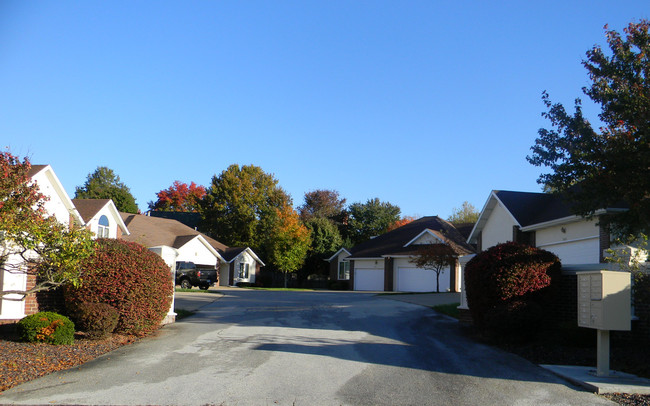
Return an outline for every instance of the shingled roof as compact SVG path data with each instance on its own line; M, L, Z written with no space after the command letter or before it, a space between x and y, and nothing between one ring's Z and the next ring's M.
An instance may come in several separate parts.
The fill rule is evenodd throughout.
M105 205L112 200L110 199L72 199L73 203L84 220L86 222L90 221Z
M149 247L164 245L176 248L181 247L194 238L200 235L217 251L224 251L229 247L175 220L121 212L120 214L131 234L123 239L136 242Z
M418 251L418 245L406 245L414 239L427 230L429 230L433 235L449 244L459 254L467 254L475 251L473 247L465 242L465 237L450 223L436 216L426 216L360 244L350 249L351 255L348 259L371 258L378 258L386 256L394 256L415 255Z
M192 228L187 226L176 220L137 214L123 213L121 211L120 215L131 232L130 236L124 237L125 240L139 243L148 247L165 245L175 248L179 248L183 246L193 239L200 236L217 251L226 262L230 262L242 253L247 250L251 256L263 266L263 261L251 250L247 247L229 247L222 243Z
M559 219L575 216L575 214L572 210L571 203L566 198L559 194L506 191L495 190L494 193L516 220L521 227L525 227ZM621 203L607 209L625 209L628 205Z

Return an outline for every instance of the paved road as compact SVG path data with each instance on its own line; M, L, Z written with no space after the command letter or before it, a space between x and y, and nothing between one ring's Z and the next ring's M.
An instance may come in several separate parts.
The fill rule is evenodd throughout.
M469 341L460 334L457 323L425 307L366 294L310 292L275 292L244 290L230 290L220 299L201 308L197 314L165 328L155 337L116 351L76 369L58 373L18 386L0 395L0 403L55 404L314 405L579 405L612 404L592 394L581 391L538 367L510 354Z

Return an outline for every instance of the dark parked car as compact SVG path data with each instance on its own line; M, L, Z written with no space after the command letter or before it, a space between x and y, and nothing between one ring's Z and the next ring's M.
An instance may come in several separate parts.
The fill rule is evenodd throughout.
M214 266L202 265L197 265L192 262L182 261L178 261L176 264L176 272L175 283L183 288L190 289L194 286L198 286L201 290L206 290L213 284L217 282L218 272Z

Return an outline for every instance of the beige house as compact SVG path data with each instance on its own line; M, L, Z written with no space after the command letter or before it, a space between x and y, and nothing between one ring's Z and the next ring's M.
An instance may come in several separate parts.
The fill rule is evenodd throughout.
M450 245L459 256L474 252L473 247L465 241L466 237L452 224L436 216L426 216L360 244L350 249L341 249L330 258L330 277L334 272L335 281L341 281L349 278L349 288L355 290L370 291L432 292L438 289L442 292L448 291L459 292L460 280L460 267L457 262L441 272L439 279L434 270L419 268L411 262L422 245L437 244Z
M511 191L492 190L481 212L478 220L467 239L468 243L475 244L479 252L498 244L513 241L526 244L552 252L558 256L564 266L581 266L600 264L604 262L604 254L611 244L610 234L599 224L598 216L608 212L626 210L624 205L596 211L594 218L589 219L573 214L569 203L555 194ZM462 267L471 259L472 255L459 258ZM460 308L467 308L464 288Z

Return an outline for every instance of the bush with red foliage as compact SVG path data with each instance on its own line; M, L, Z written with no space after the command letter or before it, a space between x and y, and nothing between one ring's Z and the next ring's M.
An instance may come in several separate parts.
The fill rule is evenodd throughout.
M172 277L169 266L157 255L140 244L112 239L98 239L94 254L84 263L81 287L66 286L64 293L66 301L71 307L86 302L109 304L118 311L120 317L115 332L134 334L145 334L160 325L170 308L173 291Z
M549 287L559 281L561 272L561 263L555 254L544 250L512 242L492 247L478 254L466 265L464 278L467 301L475 326L484 331L497 329L504 333L506 329L510 333L517 330L515 326L527 318L525 309L537 309L539 305L544 306L552 292ZM498 327L493 323L497 314L502 321ZM530 318L538 320L536 312L531 312ZM512 321L513 329L507 328L507 324ZM537 327L542 323L536 323Z

